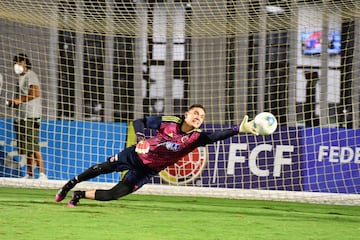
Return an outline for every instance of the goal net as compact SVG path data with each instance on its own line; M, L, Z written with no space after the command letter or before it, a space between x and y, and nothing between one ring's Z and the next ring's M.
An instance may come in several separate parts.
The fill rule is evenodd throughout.
M199 196L317 202L355 205L360 203L360 147L359 112L360 27L359 2L354 0L297 1L269 0L246 1L224 0L90 1L65 1L43 0L13 1L4 0L0 2L0 103L0 182L1 186L57 188L92 165L103 161L135 142L131 120L151 115L182 115L192 103L201 103L207 108L206 120L202 128L206 131L221 130L240 123L246 113L252 119L256 114L266 111L275 114L279 124L277 131L270 136L254 136L244 133L196 150L152 179L140 192L146 194L182 194ZM21 95L20 81L14 70L14 55L25 53L40 81L42 110L39 141L47 180L39 180L39 168L35 166L33 179L23 179L27 171L27 158L18 151L15 123L24 120L19 114L21 108L7 107L5 102ZM118 182L120 173L111 173L80 184L80 188L109 187Z

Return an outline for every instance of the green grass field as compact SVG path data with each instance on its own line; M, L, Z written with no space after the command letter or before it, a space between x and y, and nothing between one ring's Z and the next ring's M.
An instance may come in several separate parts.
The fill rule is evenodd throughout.
M0 188L0 239L9 240L34 239L38 240L47 239L78 239L155 240L185 240L196 239L203 240L276 239L297 239L301 240L310 239L318 240L349 239L360 239L360 207L354 206L320 205L267 201L258 201L227 199L184 197L154 196L134 194L117 201L107 202L100 202L88 200L82 200L80 206L73 208L68 208L66 204L69 198L60 203L54 202L55 190Z

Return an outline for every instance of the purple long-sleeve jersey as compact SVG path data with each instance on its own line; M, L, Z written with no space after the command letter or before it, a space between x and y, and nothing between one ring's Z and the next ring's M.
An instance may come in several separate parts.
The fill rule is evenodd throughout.
M190 132L185 133L181 131L181 126L184 120L181 118L173 116L158 116L154 117L146 117L143 119L138 119L134 121L134 128L137 133L144 133L144 128L157 129L155 136L147 139L150 145L150 149L148 153L144 154L137 154L143 163L152 169L158 172L175 163L199 146L204 146L211 143L228 138L239 133L237 126L222 131L210 132L204 132L200 129L195 129Z

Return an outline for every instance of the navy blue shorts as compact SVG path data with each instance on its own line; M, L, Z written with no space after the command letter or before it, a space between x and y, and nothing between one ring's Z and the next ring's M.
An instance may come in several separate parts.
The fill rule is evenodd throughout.
M111 161L109 157L108 161L112 164L116 171L121 173L120 181L122 181L133 186L135 191L136 190L141 187L145 184L150 181L151 177L155 176L158 172L144 165L140 159L135 151L135 146L127 148L120 152L114 156L115 160Z

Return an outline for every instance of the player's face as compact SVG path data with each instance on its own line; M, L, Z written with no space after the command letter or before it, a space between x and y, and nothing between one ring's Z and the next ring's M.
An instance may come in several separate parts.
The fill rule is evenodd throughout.
M204 121L205 117L205 113L203 109L198 107L194 107L196 108L193 108L187 112L185 114L185 120L186 124L190 126L191 127L195 128L199 128Z

